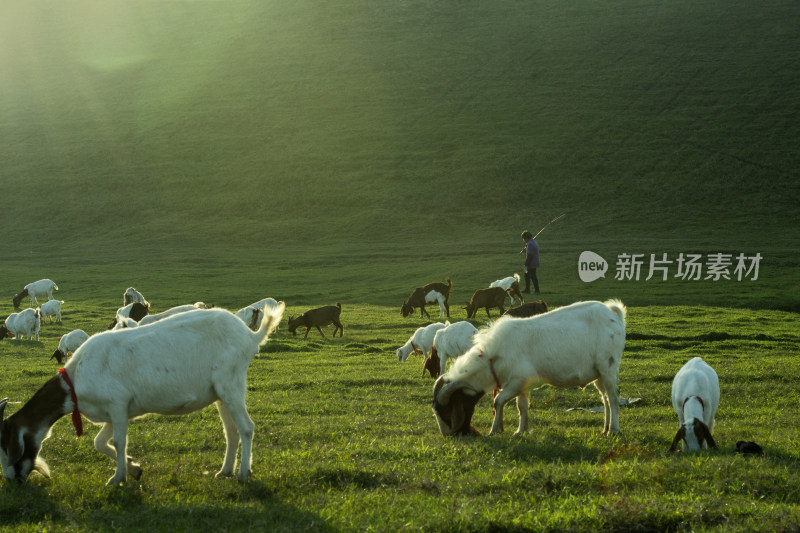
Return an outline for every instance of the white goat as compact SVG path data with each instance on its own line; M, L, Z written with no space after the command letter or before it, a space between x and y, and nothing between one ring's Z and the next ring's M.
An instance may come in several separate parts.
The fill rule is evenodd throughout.
M420 355L427 356L433 345L433 339L436 331L444 328L450 324L449 321L443 323L435 322L423 327L418 328L405 344L399 348L396 352L399 361L405 362L410 354Z
M520 303L525 302L519 289L520 275L516 273L514 275L501 279L495 281L490 284L489 288L500 287L507 292L511 300L510 304L514 307L515 301L514 297L515 295L520 299Z
M432 377L436 378L440 375L445 373L448 359L454 360L468 351L474 344L473 336L478 333L477 328L469 322L465 321L459 321L435 332L429 363L426 359L426 363L422 366L430 371Z
M139 291L132 287L129 287L123 295L124 306L136 302L143 304L145 307L149 308L150 304Z
M0 339L10 336L14 336L20 341L25 334L29 341L34 334L35 340L39 341L39 333L41 321L41 316L38 308L30 308L17 313L13 313L8 316L3 326L0 326Z
M24 286L23 290L13 298L13 304L15 308L18 308L23 298L27 296L30 297L30 307L34 308L34 301L38 306L39 304L38 298L43 298L47 297L47 300L52 299L52 294L53 290L58 290L58 286L51 280L47 279L43 279L38 281L30 283Z
M78 329L70 332L64 335L60 338L58 346L56 350L53 354L50 359L55 358L59 364L72 353L90 337L85 331Z
M224 426L226 447L223 465L217 476L233 475L239 442L242 450L238 479L245 482L250 475L254 425L246 410L247 367L284 312L282 305L264 318L258 330L254 332L230 312L220 309L185 312L148 326L96 334L81 345L59 373L47 382L15 413L3 421L2 414L8 399L0 400L0 458L4 477L23 482L34 469L47 476L50 470L39 456L42 444L54 423L63 415L71 412L78 436L82 433L81 414L93 422L104 424L94 440L96 449L116 461L116 471L107 484L116 485L124 482L129 474L138 480L143 470L126 455L128 420L150 413L172 415L189 413L215 402Z
M40 311L43 322L46 317L48 320L50 324L55 316L55 322L57 323L61 322L61 305L65 302L54 299L46 302L40 306Z
M711 366L698 356L687 362L678 372L673 380L671 397L673 407L678 415L680 427L674 439L669 451L675 451L679 442L683 441L683 450L697 451L701 449L718 448L712 436L716 411L719 405L720 395L718 376Z
M140 326L151 324L174 315L189 311L202 310L208 310L207 306L202 302L198 302L194 304L187 304L174 307L160 313L145 316L138 321Z
M140 324L131 318L127 317L118 316L117 321L115 325L111 330L117 330L127 328L134 328L139 326Z
M526 390L531 381L538 379L559 387L585 386L593 382L601 394L605 415L603 433L619 433L618 413L619 405L618 380L620 363L625 342L625 306L616 299L603 303L595 301L580 302L529 318L502 317L475 337L476 344L465 354L459 358L447 373L438 378L434 387L433 407L441 433L446 435L459 433L466 434L478 432L469 424L477 401L485 392L501 389L494 400L495 414L490 434L503 432L503 408L509 400L516 397L520 420L517 435L528 428L528 402Z
M265 298L237 311L235 315L241 319L253 330L257 329L259 321L259 317L268 309L274 309L279 305L278 301L272 298ZM277 327L275 331L278 331Z

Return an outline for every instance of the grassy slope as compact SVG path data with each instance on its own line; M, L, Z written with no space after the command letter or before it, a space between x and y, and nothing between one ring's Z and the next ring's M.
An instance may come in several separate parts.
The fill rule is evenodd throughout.
M318 262L332 268L336 280L362 265L390 274L367 277L397 290L451 274L467 292L518 267L518 233L525 227L537 229L562 211L569 215L542 235L552 288L565 291L567 300L583 289L574 271L579 251L605 247L606 253L760 252L767 257L761 299L744 299L746 305L794 307L782 292L790 273L786 264L799 243L796 223L798 186L797 64L796 3L773 1L764 4L627 2L562 4L503 1L468 6L422 2L353 2L290 2L147 2L70 6L6 3L3 8L0 95L3 207L0 219L6 230L4 259L27 270L40 263L44 275L66 280L53 264L104 265L141 259L169 267L202 260L212 267L255 264L276 286L281 277L269 264L281 260L299 269ZM124 277L145 286L151 279L127 268ZM326 282L308 288L308 297L331 290L331 281ZM699 291L677 289L674 302ZM14 277L14 286L28 281L30 275Z

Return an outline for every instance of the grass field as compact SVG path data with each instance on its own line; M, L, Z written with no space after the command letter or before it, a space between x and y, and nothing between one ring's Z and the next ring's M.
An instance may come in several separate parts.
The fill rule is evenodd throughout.
M158 310L200 300L234 310L268 295L286 301L289 313L341 301L345 338L301 340L280 332L250 367L249 407L256 426L254 480L247 485L212 478L224 453L221 425L213 408L183 418L153 417L131 424L131 453L144 461L145 477L116 491L103 487L112 465L91 448L91 435L76 442L66 418L58 422L43 451L54 472L52 481L34 475L27 486L0 485L0 528L11 531L324 530L512 531L517 530L795 530L800 529L797 413L799 216L800 62L800 3L790 0L557 2L508 0L479 2L234 0L69 2L8 0L0 4L0 274L0 318L12 313L11 299L27 282L51 277L64 304L64 324L44 327L40 342L0 342L0 396L23 402L56 370L50 356L60 335L79 326L92 333L105 329L128 286L136 286ZM596 391L542 389L531 392L533 430L523 437L443 439L430 413L431 380L420 378L420 361L397 363L394 352L422 322L400 317L399 306L414 286L451 276L455 320L475 289L521 270L520 232L539 229L562 212L567 215L540 235L542 296L552 307L587 299L621 298L629 307L628 339L621 369L621 394L643 400L621 412L621 437L603 438L599 416L566 408L598 404ZM715 453L666 455L678 421L668 402L671 378L686 360L699 354L716 368L723 384ZM618 255L667 255L673 261L681 254L762 254L758 280L677 279L674 263L668 279L614 279ZM590 249L610 263L605 278L586 284L578 276L578 256ZM736 440L754 440L765 446L765 457L742 457L732 452ZM474 422L487 433L492 409L484 400Z
M402 318L395 307L344 306L344 338L293 337L284 329L274 337L250 367L248 402L256 427L252 481L246 485L212 477L220 466L225 443L215 408L183 417L147 417L131 424L128 453L143 462L144 478L113 491L103 486L114 470L111 462L92 449L93 426L77 441L68 416L58 422L42 451L54 474L49 481L34 473L26 486L1 485L0 519L9 531L156 530L342 530L506 531L529 530L795 530L800 524L799 438L793 418L798 406L796 379L800 358L799 318L793 313L700 307L630 307L627 344L621 368L621 395L642 400L620 411L621 437L601 437L602 415L566 409L600 405L596 390L542 388L531 391L532 429L519 439L510 436L517 419L513 405L507 408L507 432L500 437L442 438L430 410L432 379L421 377L421 359L398 362L394 353L421 321ZM669 402L672 376L687 359L700 355L718 371L723 391L715 431L720 450L695 454L667 454L678 420ZM90 331L103 329L114 306L88 302L65 314L63 325L45 326L39 342L0 342L0 372L4 377L4 393L14 401L24 400L55 371L57 363L46 360L57 344L58 335L78 325ZM739 456L732 451L737 440L754 440L766 449L763 457ZM486 435L491 421L491 402L482 399L473 422Z

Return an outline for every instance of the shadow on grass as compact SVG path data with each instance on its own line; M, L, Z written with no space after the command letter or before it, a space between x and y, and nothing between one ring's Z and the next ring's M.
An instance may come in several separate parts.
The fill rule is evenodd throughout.
M318 516L299 509L280 500L273 489L258 481L251 481L246 484L226 483L220 486L213 505L193 505L174 498L160 500L149 495L147 489L135 482L116 488L108 488L98 499L79 508L65 507L51 496L45 487L5 483L0 491L0 523L5 527L28 529L73 528L90 531L122 530L127 531L199 531L222 530L230 531L259 530L276 532L285 531L336 531Z

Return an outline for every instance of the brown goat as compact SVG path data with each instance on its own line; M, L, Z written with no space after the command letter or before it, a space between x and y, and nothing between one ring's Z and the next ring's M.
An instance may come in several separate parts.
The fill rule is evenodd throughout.
M539 301L526 303L510 308L504 313L511 316L521 318L529 317L548 312L548 305L542 300Z
M435 282L429 283L423 287L417 287L403 304L401 310L402 316L405 317L415 312L415 308L419 307L421 311L420 319L425 314L430 320L431 317L425 308L425 304L438 302L440 307L440 319L444 313L443 310L446 310L446 316L450 318L449 298L452 287L452 282L449 276L446 280L447 284L440 282Z
M501 316L505 311L504 306L504 302L507 295L506 291L500 287L493 287L491 288L479 289L475 291L469 303L465 308L467 311L467 317L471 318L475 317L479 308L485 308L488 317L491 317L489 309L495 307L499 307Z
M316 327L324 339L325 336L321 329L321 326L326 326L330 324L335 324L333 335L335 337L337 330L342 338L343 334L343 326L340 321L341 303L335 305L325 306L307 311L298 317L290 316L288 324L288 330L294 335L296 335L296 329L302 325L307 329L304 338L308 338L307 337L311 327Z
M422 377L424 377L426 369L430 373L431 377L435 379L439 376L440 372L440 360L436 351L435 345L431 349L430 355L424 360L423 364Z

